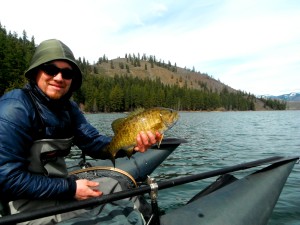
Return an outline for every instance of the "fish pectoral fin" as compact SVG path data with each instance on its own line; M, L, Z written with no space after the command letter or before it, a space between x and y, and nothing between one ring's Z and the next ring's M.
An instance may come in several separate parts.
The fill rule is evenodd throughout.
M163 139L164 135L165 134L162 134L160 140L159 140L157 145L158 147L159 149L160 147L160 145Z

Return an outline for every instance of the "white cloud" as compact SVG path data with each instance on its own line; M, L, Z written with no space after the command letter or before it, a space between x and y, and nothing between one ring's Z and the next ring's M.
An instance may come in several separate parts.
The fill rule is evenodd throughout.
M296 1L274 0L233 0L223 1L219 0L205 1L196 0L187 2L166 0L160 1L130 0L126 1L118 0L89 0L85 1L73 0L53 0L42 5L40 0L9 0L2 4L0 10L0 22L9 30L18 32L20 36L25 29L29 37L34 36L37 43L49 38L59 38L71 47L77 57L84 57L92 63L105 53L109 58L122 57L127 53L136 53L153 55L167 62L169 60L179 66L191 68L195 67L197 71L205 72L233 87L256 94L275 94L283 91L299 89L300 77L296 76L299 70L300 50L300 20L300 2Z

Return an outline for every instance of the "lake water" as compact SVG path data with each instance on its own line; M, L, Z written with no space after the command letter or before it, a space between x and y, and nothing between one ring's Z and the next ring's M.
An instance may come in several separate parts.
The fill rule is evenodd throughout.
M166 132L165 136L182 138L186 139L188 143L183 144L176 149L174 153L167 158L161 166L156 169L152 176L159 180L168 179L188 175L195 174L234 165L241 163L269 157L277 155L292 156L300 156L300 111L260 111L258 112L181 112L179 121L172 129ZM300 165L296 163L294 168L288 179L268 224L271 225L293 225L300 224ZM205 180L195 182L163 190L159 192L159 205L163 210L168 211L181 206L193 196L217 178L210 178ZM125 116L125 114L117 113L113 114L89 114L85 116L102 134L109 135L113 135L110 125L114 119ZM239 177L246 172L242 172L233 174Z

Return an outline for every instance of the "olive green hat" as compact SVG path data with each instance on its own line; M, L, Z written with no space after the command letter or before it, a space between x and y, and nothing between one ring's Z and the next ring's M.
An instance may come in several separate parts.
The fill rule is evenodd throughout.
M62 42L58 40L55 39L52 39L41 42L39 46L37 47L30 64L30 66L26 72L25 71L25 76L29 79L34 79L35 74L36 76L36 71L38 67L45 63L56 60L62 60L66 61L71 64L73 71L74 69L74 76L72 80L71 89L71 91L75 91L79 89L82 83L82 74L77 64L74 56L72 52L69 47Z

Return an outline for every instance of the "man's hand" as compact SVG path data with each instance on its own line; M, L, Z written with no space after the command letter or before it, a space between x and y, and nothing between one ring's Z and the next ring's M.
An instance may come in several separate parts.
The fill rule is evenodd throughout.
M145 152L149 148L156 143L161 140L162 135L158 132L157 131L154 135L151 131L143 132L143 131L138 134L136 139L137 141L137 146L133 149L136 151L141 152Z
M81 180L76 180L77 187L76 188L75 199L80 200L88 199L89 198L101 196L103 193L94 187L96 187L100 184L97 182L91 181L84 179L79 179Z

